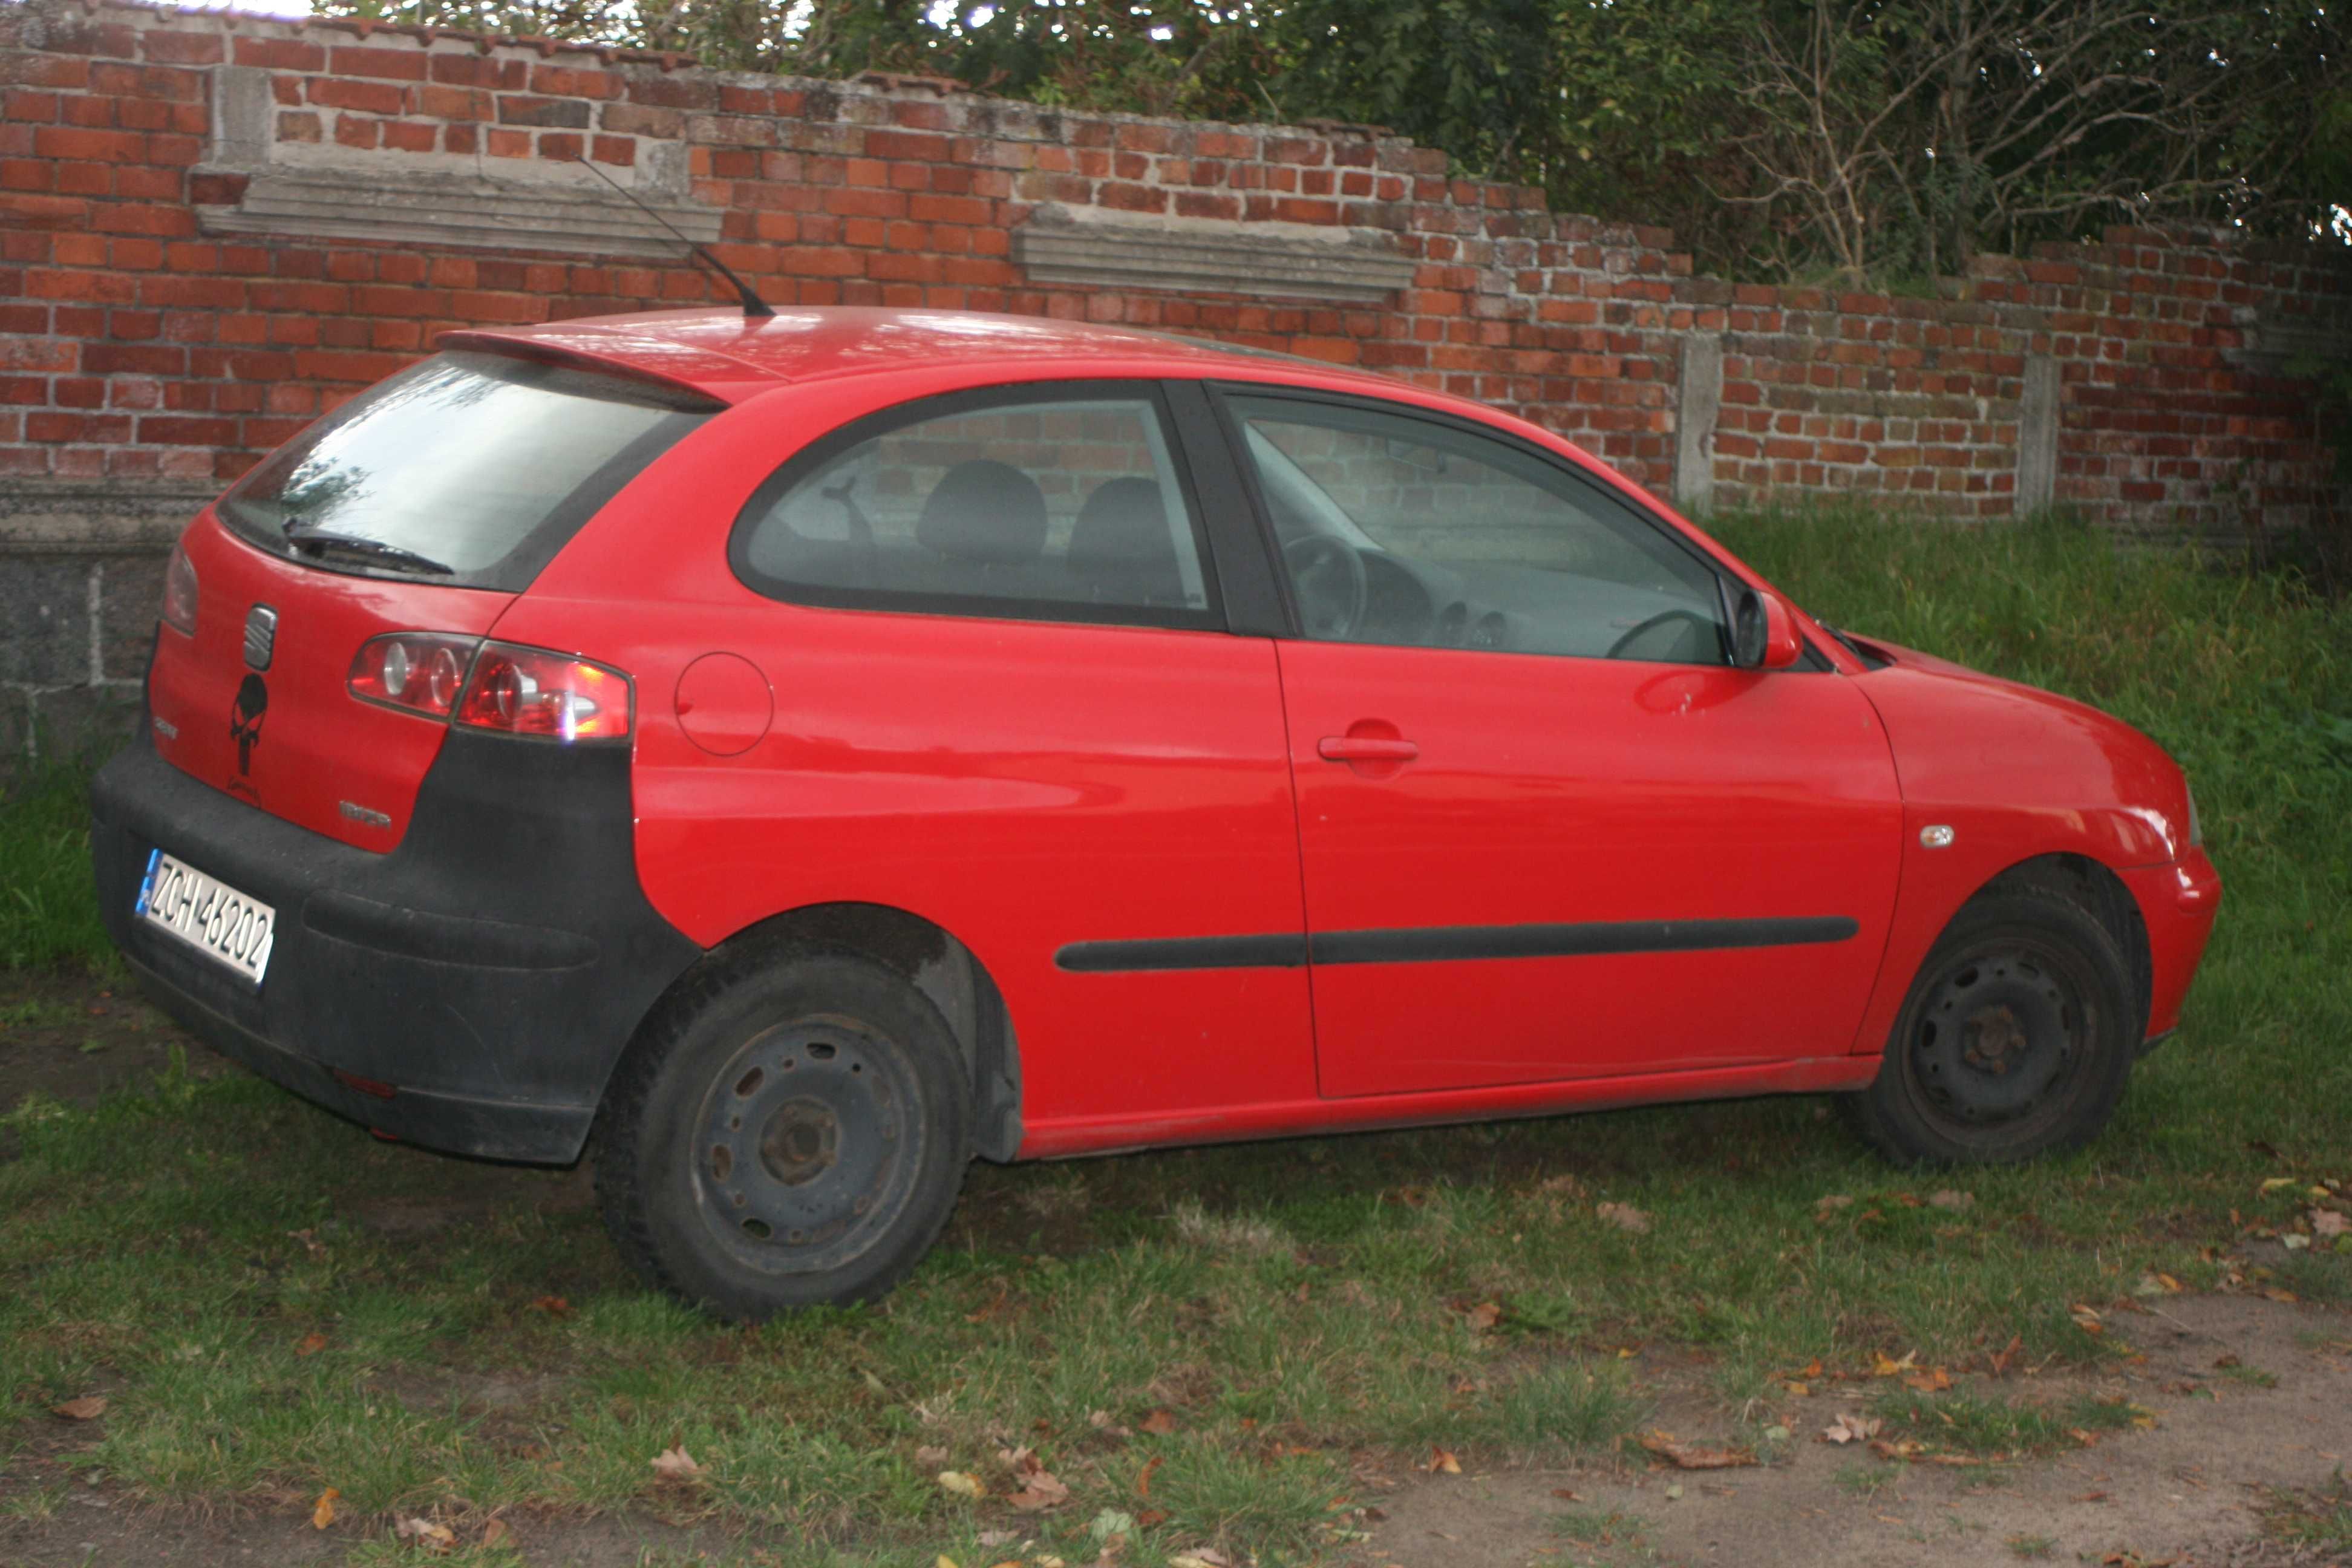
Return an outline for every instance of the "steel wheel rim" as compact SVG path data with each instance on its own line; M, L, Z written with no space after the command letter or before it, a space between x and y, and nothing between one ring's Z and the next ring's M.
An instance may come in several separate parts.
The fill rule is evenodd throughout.
M846 1266L882 1239L906 1207L915 1188L924 1142L919 1086L904 1052L848 1019L825 1017L777 1026L751 1037L714 1073L696 1117L691 1164L697 1211L711 1238L745 1267L771 1274L819 1274Z
M2090 1064L2100 1022L2095 1002L2095 987L2084 963L2067 949L2030 935L2005 935L1974 943L1939 967L1906 1036L1902 1068L1926 1116L1947 1136L1962 1142L2032 1139L2065 1117L2091 1078Z

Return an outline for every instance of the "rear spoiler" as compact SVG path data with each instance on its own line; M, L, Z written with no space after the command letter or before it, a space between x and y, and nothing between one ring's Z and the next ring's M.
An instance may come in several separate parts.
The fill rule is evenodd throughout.
M716 381L746 380L745 367L726 357L650 340L636 340L598 331L558 336L504 332L480 329L461 329L437 334L434 348L495 353L645 384L689 397L714 411L731 405L731 399L712 390L705 381L656 368L624 353L598 352L597 339L612 341L615 349L638 346L688 364Z

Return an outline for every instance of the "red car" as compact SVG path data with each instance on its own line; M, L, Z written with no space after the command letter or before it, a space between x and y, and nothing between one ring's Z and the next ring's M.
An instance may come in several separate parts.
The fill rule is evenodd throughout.
M998 1161L1781 1091L1841 1093L1868 1140L1897 1161L2011 1161L2085 1142L2111 1115L2137 1053L2173 1028L2220 899L2182 772L2147 738L2087 707L1815 624L1697 530L1553 434L1470 403L1341 368L1132 330L944 311L810 309L759 319L704 310L462 333L270 455L189 526L172 562L141 737L95 783L95 868L112 938L167 1009L253 1070L388 1136L481 1157L564 1163L591 1147L612 1235L650 1281L732 1318L876 1295L907 1273L941 1227L972 1155Z

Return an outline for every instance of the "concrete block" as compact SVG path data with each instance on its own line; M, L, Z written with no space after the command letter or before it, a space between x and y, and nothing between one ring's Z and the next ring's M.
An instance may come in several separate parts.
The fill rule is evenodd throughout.
M92 676L91 563L75 559L0 557L0 681L39 685L89 682Z

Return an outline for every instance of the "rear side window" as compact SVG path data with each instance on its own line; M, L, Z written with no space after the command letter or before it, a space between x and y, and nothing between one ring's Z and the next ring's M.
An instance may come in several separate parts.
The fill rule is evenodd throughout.
M737 525L731 553L737 574L756 590L784 600L844 607L891 608L1007 617L1189 626L1218 625L1196 521L1155 395L1139 385L1132 395L1061 395L1038 388L950 395L892 410L828 437L786 464L752 497Z
M217 511L235 531L264 548L339 570L405 575L519 592L610 497L720 405L628 380L493 354L453 352L434 356L364 393L264 459L220 500Z

